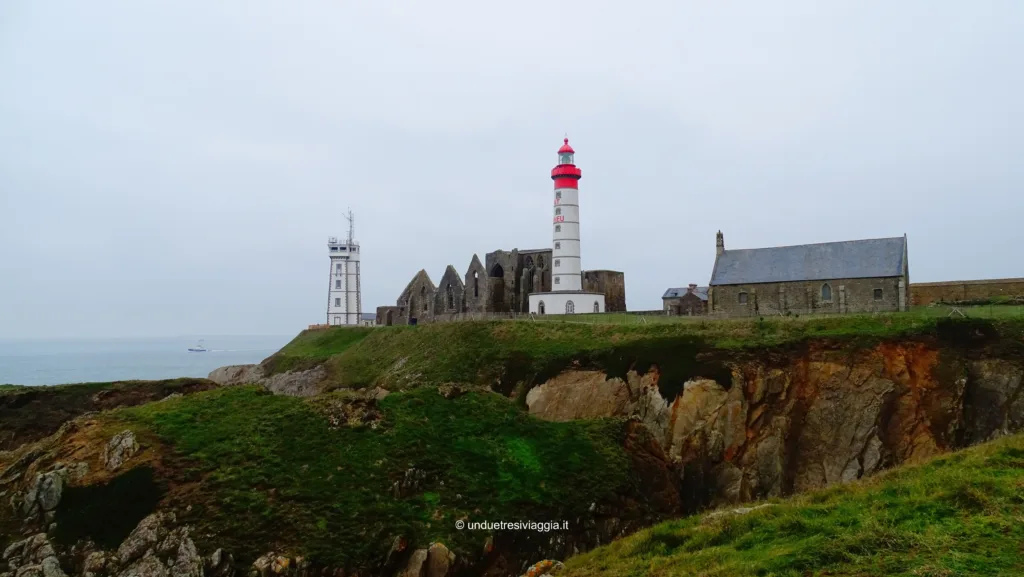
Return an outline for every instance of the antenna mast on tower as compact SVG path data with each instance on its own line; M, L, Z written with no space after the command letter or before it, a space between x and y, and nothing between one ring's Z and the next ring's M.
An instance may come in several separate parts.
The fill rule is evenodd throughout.
M352 245L354 237L354 216L350 208L344 218L349 222L348 235L348 244Z

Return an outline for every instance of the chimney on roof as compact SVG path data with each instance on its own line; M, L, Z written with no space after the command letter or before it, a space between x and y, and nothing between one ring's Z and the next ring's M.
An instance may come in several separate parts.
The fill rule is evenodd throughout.
M688 287L688 293L691 294L695 293L695 289L697 288L697 284L693 283L690 283Z
M719 230L716 236L716 256L720 255L725 251L724 244L724 238L723 233Z

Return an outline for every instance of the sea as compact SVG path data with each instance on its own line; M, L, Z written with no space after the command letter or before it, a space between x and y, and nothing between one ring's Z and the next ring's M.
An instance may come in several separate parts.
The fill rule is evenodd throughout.
M33 385L48 385L93 382L106 382L137 379L150 380L184 377L205 377L214 369L227 365L258 363L284 346L295 335L285 336L193 336L150 338L31 340L0 340L0 384ZM188 352L188 348L195 346L201 337L208 352Z

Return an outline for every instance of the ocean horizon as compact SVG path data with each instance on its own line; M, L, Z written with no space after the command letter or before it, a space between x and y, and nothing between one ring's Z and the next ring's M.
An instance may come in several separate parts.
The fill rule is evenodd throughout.
M27 385L31 386L131 380L154 380L184 377L204 377L220 366L258 363L284 346L295 335L185 335L160 337L0 339L0 384ZM189 352L187 348L195 346L201 338L208 352Z

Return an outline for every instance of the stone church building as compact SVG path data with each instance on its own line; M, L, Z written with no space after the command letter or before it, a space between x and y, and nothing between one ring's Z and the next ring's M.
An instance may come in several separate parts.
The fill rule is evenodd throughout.
M398 298L395 306L382 306L377 308L376 323L383 326L440 322L469 318L478 313L527 313L529 309L528 295L533 292L552 291L552 249L526 250L514 249L510 251L500 250L487 253L482 263L477 254L473 256L464 275L460 275L454 267L449 264L436 286L425 270L420 270L407 285ZM622 272L602 270L582 272L584 290L606 294L606 312L625 311L625 297L624 276Z
M753 249L725 250L724 237L719 230L716 240L716 257L708 292L708 313L735 316L822 313L839 313L905 311L910 306L907 237L872 239Z

